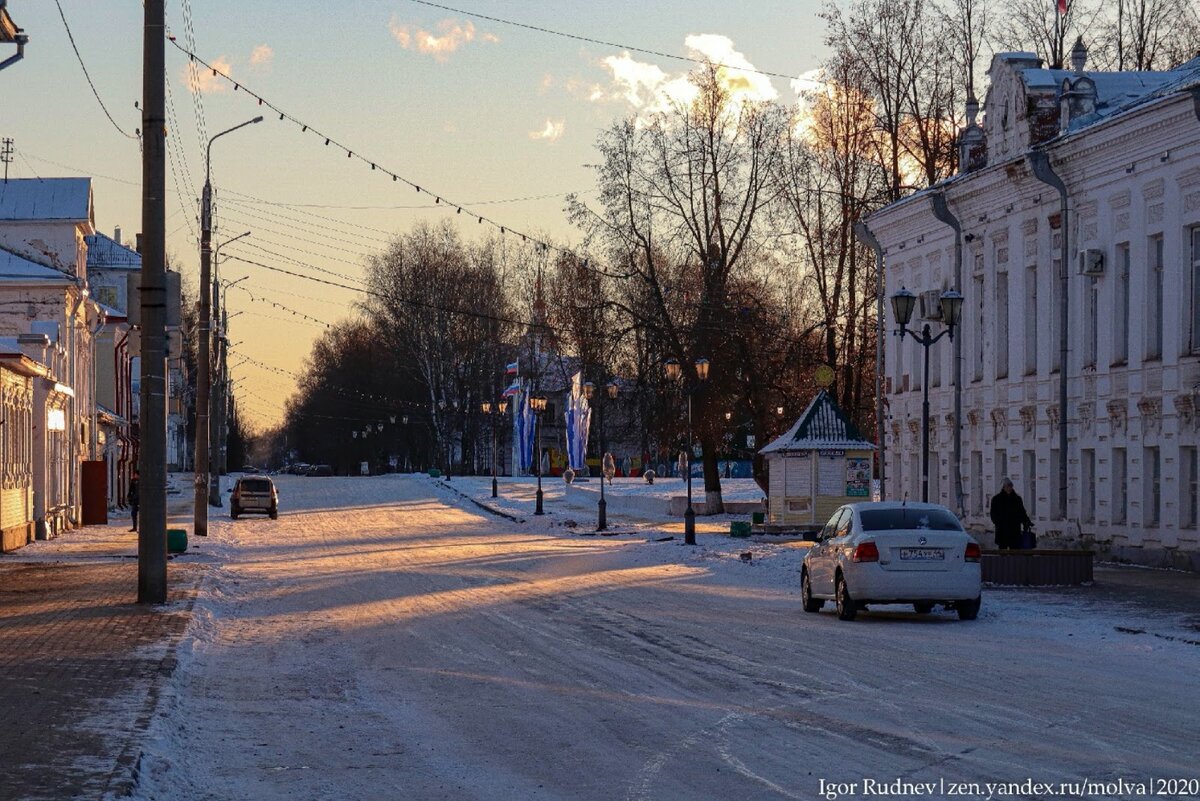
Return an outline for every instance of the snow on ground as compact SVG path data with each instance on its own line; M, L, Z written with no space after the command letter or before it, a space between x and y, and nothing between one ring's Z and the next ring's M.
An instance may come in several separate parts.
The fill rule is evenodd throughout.
M491 503L490 480L385 476L374 478L280 478L281 519L213 520L207 549L218 556L144 752L138 799L315 798L510 799L760 799L817 797L821 780L1040 781L1193 776L1198 647L1177 614L1095 602L1086 591L986 591L979 621L886 608L849 623L800 611L797 579L804 548L797 543L734 540L701 527L698 546L683 546L673 519L621 520L616 537L588 535L594 504L570 497L560 482L545 482L547 516L534 519L530 482L502 483L498 505L526 523L487 514L457 492ZM1179 638L1121 633L1121 626Z

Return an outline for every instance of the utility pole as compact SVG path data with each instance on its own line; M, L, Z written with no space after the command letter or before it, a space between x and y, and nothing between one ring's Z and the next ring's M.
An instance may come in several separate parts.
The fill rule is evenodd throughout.
M258 117L222 131L210 138L206 150L206 180L203 188L201 215L201 255L199 340L197 357L196 424L195 438L196 446L194 499L194 535L207 536L208 523L210 444L210 394L212 378L211 350L212 336L212 247L211 243L212 223L211 148L216 139L243 127L261 122L264 117Z
M138 603L161 604L167 601L166 484L167 353L166 345L165 248L166 132L165 109L165 19L164 0L145 0L144 12L142 128L143 184L142 190L141 345L139 488L141 503L138 538Z
M222 506L220 474L220 455L222 407L222 377L220 365L220 344L224 334L222 323L219 282L219 262L213 266L211 286L212 319L215 323L216 330L212 344L215 349L213 354L215 369L215 393L210 399L210 421L209 456L210 476L208 496L208 505L218 508Z
M2 141L2 148L0 148L0 160L4 165L4 184L8 183L9 166L13 160L13 138L6 137Z

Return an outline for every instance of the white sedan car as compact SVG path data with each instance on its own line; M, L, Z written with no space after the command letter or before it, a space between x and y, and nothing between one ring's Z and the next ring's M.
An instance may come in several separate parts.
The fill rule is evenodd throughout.
M839 619L854 620L858 610L869 604L911 604L917 613L928 613L937 603L956 610L961 620L975 620L981 605L980 545L966 533L955 514L942 505L900 502L866 502L846 505L835 512L804 559L801 576L804 611L818 613L827 599L835 601Z

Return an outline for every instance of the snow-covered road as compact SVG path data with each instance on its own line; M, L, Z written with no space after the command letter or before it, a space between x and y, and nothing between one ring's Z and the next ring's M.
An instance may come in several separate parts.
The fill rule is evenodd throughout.
M862 781L996 782L1195 778L1200 648L1186 640L1123 634L1116 627L1147 628L1148 622L1136 607L1108 608L1071 593L987 591L979 621L963 624L952 614L876 613L850 623L801 612L796 582L802 550L782 544L749 544L705 534L696 548L644 536L586 537L544 519L521 524L493 517L425 477L280 478L280 520L217 518L202 549L217 560L143 755L139 799L731 799L816 798L824 782L858 782L848 797L868 797ZM1151 621L1156 631L1178 633L1170 616Z

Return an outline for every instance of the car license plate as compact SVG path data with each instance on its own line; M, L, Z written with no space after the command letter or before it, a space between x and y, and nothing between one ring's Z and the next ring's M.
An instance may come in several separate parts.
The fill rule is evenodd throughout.
M925 561L944 560L944 550L937 548L904 548L900 550L900 560Z

